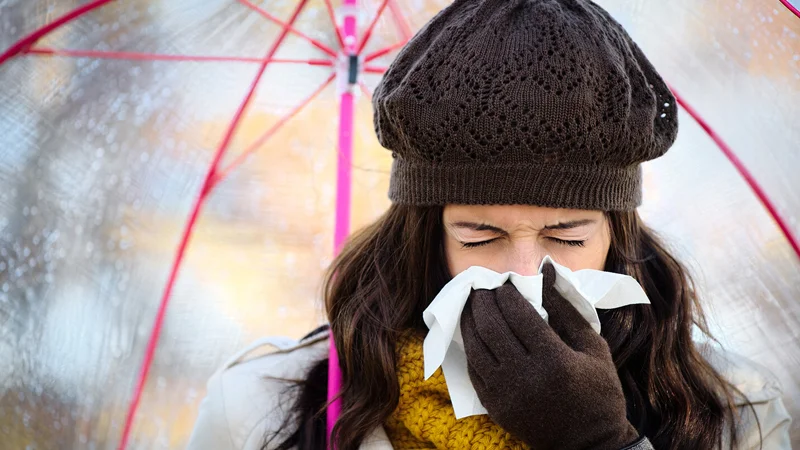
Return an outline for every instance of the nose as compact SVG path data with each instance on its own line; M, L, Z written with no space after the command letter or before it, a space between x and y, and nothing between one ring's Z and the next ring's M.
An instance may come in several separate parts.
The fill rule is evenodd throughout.
M506 263L507 267L506 271L510 271L524 276L537 275L540 264L545 255L543 249L536 245L525 245L514 248L508 255Z

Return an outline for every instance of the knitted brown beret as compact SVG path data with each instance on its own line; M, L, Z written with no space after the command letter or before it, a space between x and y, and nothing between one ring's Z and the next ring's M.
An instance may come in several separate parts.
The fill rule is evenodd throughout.
M394 202L420 205L469 204L527 204L578 209L629 210L641 204L641 162L662 156L674 142L678 129L676 101L662 78L618 22L599 6L587 0L457 0L427 23L400 52L380 83L373 98L375 128L380 143L394 154L389 195Z

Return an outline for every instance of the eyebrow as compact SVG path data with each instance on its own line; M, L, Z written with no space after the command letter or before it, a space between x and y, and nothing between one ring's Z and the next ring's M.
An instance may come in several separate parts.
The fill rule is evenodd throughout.
M544 229L547 230L560 230L576 228L582 226L590 224L596 223L596 219L582 219L578 220L563 222L553 225L545 226Z
M507 235L507 231L501 228L483 223L470 222L466 221L452 222L452 226L460 228L465 228L477 231L490 231L496 233L496 234ZM571 229L597 222L593 219L582 219L572 221L562 222L552 225L545 226L542 230L562 230Z
M490 225L483 223L479 223L462 221L452 223L452 226L460 228L465 228L470 229L476 231L491 231L497 234L506 235L509 233L501 228Z

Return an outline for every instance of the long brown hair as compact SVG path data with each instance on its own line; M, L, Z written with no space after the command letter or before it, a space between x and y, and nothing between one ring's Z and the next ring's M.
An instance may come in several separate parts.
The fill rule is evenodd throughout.
M635 212L608 212L612 239L605 270L632 276L642 285L652 305L637 305L601 312L603 337L608 341L626 396L630 421L659 449L693 449L718 447L727 431L735 444L737 415L733 399L734 389L699 354L692 341L693 326L709 334L690 276ZM426 332L421 313L450 279L444 252L441 206L422 207L395 204L378 220L355 235L332 264L324 284L325 305L339 355L343 378L341 415L334 428L333 437L339 450L355 450L367 435L391 414L398 402L399 390L396 374L395 344L399 335L411 327ZM306 450L324 448L327 368L327 358L312 366L305 381L295 386L300 392L283 426L292 432L277 448Z

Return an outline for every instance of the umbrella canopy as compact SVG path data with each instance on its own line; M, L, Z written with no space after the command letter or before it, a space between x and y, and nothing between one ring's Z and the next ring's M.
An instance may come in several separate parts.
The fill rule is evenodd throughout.
M129 433L128 448L183 448L208 376L234 350L262 334L301 335L325 319L319 311L319 281L345 232L373 221L386 207L390 153L378 145L372 127L369 93L402 44L448 1L359 0L354 7L335 0L265 0L153 1L12 1L0 6L0 349L0 439L11 448L114 448ZM790 413L800 418L800 262L796 240L800 210L800 14L790 0L742 0L724 4L675 1L604 0L598 2L622 22L682 99L681 132L674 148L664 157L645 166L644 218L674 244L675 250L693 268L716 335L728 347L769 367L782 380ZM340 120L346 95L353 96L352 156ZM185 250L179 272L175 272L177 250ZM800 445L800 425L794 425L793 442ZM169 297L163 295L170 279L176 281ZM138 402L138 412L130 422L131 403ZM145 374L144 355L154 356ZM358 55L353 73L349 54ZM152 331L161 329L157 347Z

